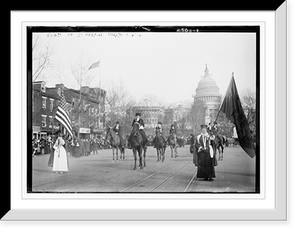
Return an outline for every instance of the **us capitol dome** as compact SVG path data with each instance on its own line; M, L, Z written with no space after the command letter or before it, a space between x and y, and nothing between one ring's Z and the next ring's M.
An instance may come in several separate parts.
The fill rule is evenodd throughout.
M196 95L194 95L194 102L195 104L203 102L205 109L206 107L205 121L204 119L205 124L211 123L214 121L219 109L222 100L222 96L219 92L219 89L214 79L212 79L208 69L207 65L206 63L206 67L204 71L204 76L201 76L201 80L200 80L196 89Z

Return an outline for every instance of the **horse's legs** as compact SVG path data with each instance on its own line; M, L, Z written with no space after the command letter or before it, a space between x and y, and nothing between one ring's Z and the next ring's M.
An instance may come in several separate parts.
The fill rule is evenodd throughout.
M136 166L137 154L136 156L137 152L136 149L133 149L134 165L133 170L136 170Z
M146 157L147 147L144 147L143 149L143 153L144 165L142 166L146 167ZM142 153L142 152L141 151L141 153Z
M113 158L113 163L115 160L115 151L113 147L112 146Z
M174 146L170 145L171 153L171 158L173 158L173 147Z
M164 162L165 158L164 152L164 148L161 148L161 152L162 162Z
M142 147L140 147L138 151L139 159L139 165L140 169L143 169L143 160L142 151Z
M176 144L174 148L175 152L175 158L179 157L178 156L177 147Z
M160 159L159 156L159 151L158 147L156 148L157 154L157 161L158 163Z
M121 157L120 155L121 159L125 159L125 149L123 145L121 148Z
M221 160L223 160L224 153L224 149L223 145L221 145L222 155Z

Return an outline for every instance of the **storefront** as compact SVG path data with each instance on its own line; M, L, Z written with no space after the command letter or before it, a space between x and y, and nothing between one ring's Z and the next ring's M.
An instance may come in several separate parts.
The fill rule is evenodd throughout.
M83 139L87 139L90 138L91 132L90 128L79 128L79 138Z
M91 138L94 139L101 139L104 134L104 131L100 129L93 128L92 130L91 128Z
M41 135L40 137L41 133L41 129L40 126L33 126L32 129L32 138L35 139L40 139Z

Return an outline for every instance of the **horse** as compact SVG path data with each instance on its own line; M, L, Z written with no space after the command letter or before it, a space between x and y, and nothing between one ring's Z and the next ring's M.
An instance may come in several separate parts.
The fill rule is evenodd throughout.
M224 145L225 141L224 137L220 135L217 135L214 140L215 144L215 148L216 152L218 149L219 156L218 161L223 160Z
M172 135L171 133L169 137L168 138L168 143L170 147L171 151L171 157L172 159L175 152L175 158L178 157L177 146L178 148L176 136L174 132ZM174 154L173 152L174 150Z
M107 130L106 139L109 143L110 147L111 146L113 154L113 160L114 162L118 161L118 152L120 149L121 156L120 154L120 159L125 159L125 147L121 145L120 137L115 133L111 127L108 127ZM115 157L115 149L116 151L116 160Z
M183 147L185 147L185 140L182 136L181 138L177 138L177 143L180 148Z
M134 123L132 132L132 136L130 140L130 144L133 152L134 160L134 165L133 170L136 170L137 166L137 153L139 157L139 165L140 169L143 169L143 167L146 167L146 155L147 147L143 140L143 138L139 130L140 126L140 124L136 122L137 123Z
M166 143L160 133L157 130L155 138L153 140L153 145L155 146L157 153L157 162L160 162L158 161L164 162L165 158L165 155Z

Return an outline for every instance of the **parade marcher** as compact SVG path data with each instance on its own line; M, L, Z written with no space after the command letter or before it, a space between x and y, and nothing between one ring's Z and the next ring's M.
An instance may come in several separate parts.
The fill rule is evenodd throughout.
M79 158L80 156L80 150L81 150L78 138L74 136L72 140L73 151L73 155L75 158Z
M50 144L50 155L48 161L48 167L53 167L54 153L54 147L53 149L54 143L55 143L58 136L59 131L58 130L55 134L55 135L52 136Z
M53 170L54 172L59 173L67 172L68 170L68 160L66 151L64 147L65 141L62 136L62 134L59 130L58 135L58 137L53 147L55 151L54 151Z
M195 136L192 134L190 134L190 153L193 154L194 154Z
M123 129L120 125L119 121L116 121L116 123L114 127L113 126L113 131L118 135L120 139L120 143L122 147L125 147L125 142L123 134Z
M169 136L167 140L169 143L170 137L171 136L173 135L174 136L175 144L176 146L177 144L177 130L175 124L173 124L175 123L171 124L169 132Z
M154 149L156 146L155 146L156 144L155 143L157 139L157 134L158 134L163 138L163 142L165 142L165 140L163 136L163 131L162 122L158 122L158 124L155 129L155 136L153 140Z
M212 146L210 144L210 137L208 133L207 132L207 126L203 124L202 126L201 124L201 133L196 137L194 151L193 159L193 163L197 166L197 178L204 178L204 180L213 181L213 178L215 178L215 172Z
M89 156L90 154L90 139L86 139L85 143L86 141L86 156Z
M217 147L216 140L218 140L222 142L223 142L223 139L220 138L219 133L218 123L215 121L209 130L209 128L207 129L208 131L209 136L210 134L210 142L212 146L214 154L214 166L218 166L216 165L218 164L216 155L217 151Z
M141 133L145 147L147 145L148 141L148 139L144 130L144 126L145 127L143 119L141 119L141 115L140 113L136 113L135 117L132 123L132 128L136 122L139 123L140 127L139 128L139 132ZM132 131L128 139L129 144L133 135L133 133Z

